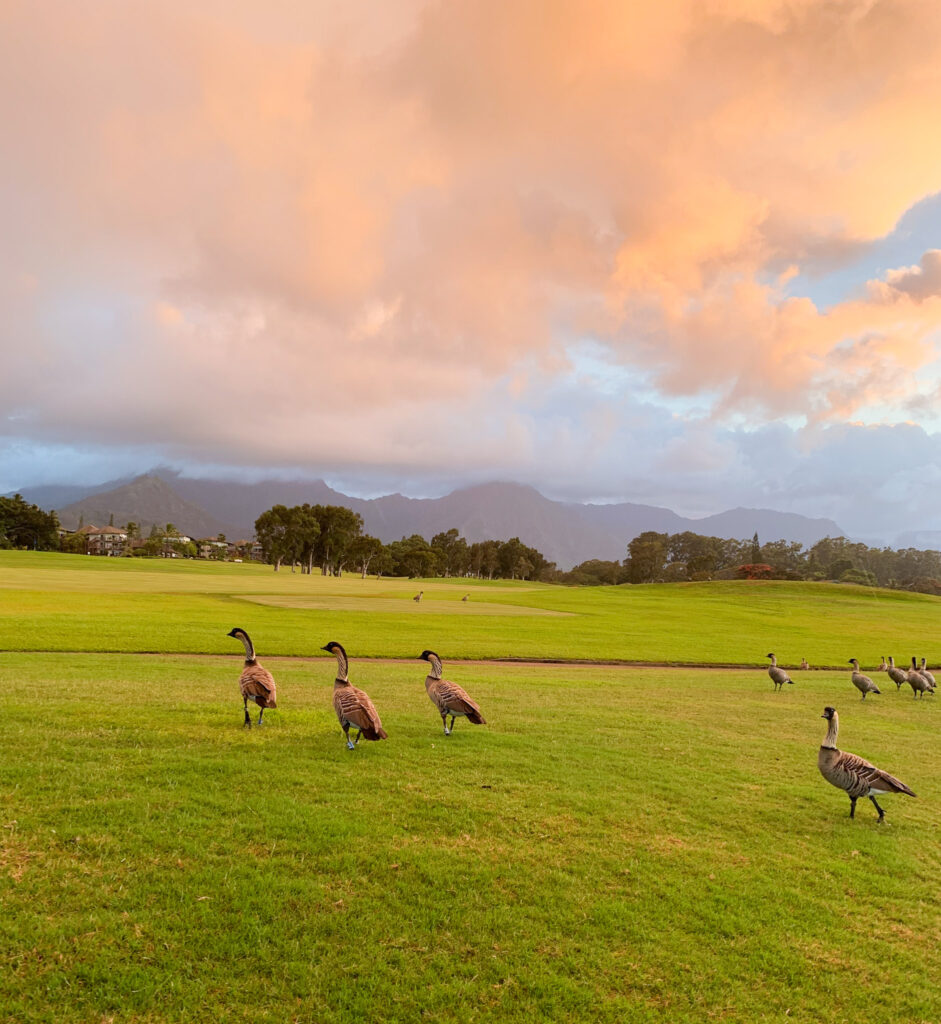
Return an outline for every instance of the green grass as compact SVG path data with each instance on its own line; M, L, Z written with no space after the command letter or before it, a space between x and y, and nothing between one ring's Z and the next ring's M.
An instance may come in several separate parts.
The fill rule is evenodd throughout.
M245 565L114 560L0 551L0 689L4 695L0 766L0 1021L144 1024L230 1021L507 1022L935 1022L941 1019L938 707L890 685L861 703L846 671L795 673L796 685L776 694L764 670L502 664L459 659L519 657L757 663L772 648L785 662L842 663L852 654L871 664L883 653L931 655L941 603L934 598L847 587L773 583L579 589L468 581L329 580ZM912 785L919 799L886 798L887 824L880 826L868 801L850 822L847 797L822 780L815 766L825 703L841 710L841 746L871 759ZM390 739L347 752L330 704L334 660L318 650L329 639L341 640L353 656L352 675L378 706ZM279 685L279 706L264 729L243 730L237 685L242 649L224 633L236 623L250 630ZM444 656L446 673L477 697L490 724L477 729L461 721L447 740L423 688L425 664L371 659L411 658L428 645Z
M224 635L234 624L250 630L260 655L318 655L326 640L340 640L355 657L411 657L430 646L447 659L516 658L756 665L773 649L783 664L794 665L806 656L813 665L842 665L853 655L869 666L891 653L904 665L913 653L937 663L939 654L925 646L937 635L941 598L851 586L778 582L742 582L602 588L573 588L522 583L457 580L414 581L304 576L257 565L98 558L0 551L0 650L226 653L238 646ZM421 605L410 600L419 588L426 593Z
M0 657L4 710L0 795L0 1020L14 1022L417 1021L581 1022L938 1021L940 948L938 708L892 688L861 703L844 673L806 673L779 695L759 671L456 664L450 674L478 698L490 723L477 729L462 721L448 740L422 687L424 665L354 662L352 677L372 694L390 738L347 752L330 705L332 666L315 661L265 659L279 681L279 706L264 729L242 730L237 657L9 653ZM880 827L868 801L850 822L847 797L820 778L815 761L827 702L842 713L841 744L900 775L920 796L886 798L887 824Z

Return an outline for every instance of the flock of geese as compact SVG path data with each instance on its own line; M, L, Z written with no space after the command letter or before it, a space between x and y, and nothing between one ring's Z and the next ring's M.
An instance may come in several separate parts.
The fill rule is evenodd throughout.
M370 697L350 682L348 657L342 645L332 641L320 649L333 653L337 660L337 673L334 683L333 705L349 750L353 750L361 739L376 741L388 738L378 713ZM442 661L434 651L424 650L417 658L429 663L429 671L425 681L426 692L441 716L445 736L450 736L457 717L463 717L473 724L487 724L478 705L461 686L443 678ZM247 705L251 701L259 707L257 724L262 726L264 710L277 707L277 690L274 678L257 660L253 643L245 630L235 627L227 635L241 641L245 650L245 663L239 680L244 710L244 726L251 728L251 720ZM350 738L350 729L356 729L355 739Z
M915 793L903 782L855 754L839 750L836 745L839 723L838 714L832 706L826 706L822 717L828 721L828 730L818 755L818 768L825 779L848 794L850 801L850 817L854 818L857 799L867 796L876 808L879 822L884 820L885 812L876 800L876 795L900 793L914 797ZM913 655L911 669L904 670L896 667L893 657L883 657L876 671L886 671L899 690L907 682L913 689L913 698L922 698L926 692L934 695L936 684L934 675L927 669L926 658L922 657L920 668ZM851 682L862 694L863 701L869 693L881 694L880 690L872 678L860 672L858 659L852 658L848 661L853 667ZM775 655L771 652L765 656L772 660L768 672L777 693L784 685L794 683L785 669L778 666ZM802 659L801 669L810 668L806 659Z
M912 667L908 669L896 668L893 656L887 659L882 655L882 663L877 667L876 671L886 671L889 677L897 685L897 691L906 683L910 685L915 699L922 698L927 693L934 695L936 687L935 677L927 668L926 658L922 657L920 668L915 657L911 659ZM858 659L850 658L848 662L854 666L851 675L852 684L862 693L863 701L869 693L882 694L880 690L872 678L860 672ZM768 671L776 692L781 690L785 684L795 683L786 670L778 666L776 657L772 652L766 655L771 661ZM802 658L801 669L810 668L806 660Z
M827 705L822 716L828 723L827 733L818 755L818 767L825 780L849 794L850 818L854 818L857 799L868 796L883 822L885 814L875 795L900 793L915 797L915 793L903 782L855 754L839 750L836 745L839 723L836 709ZM348 749L353 750L361 739L376 741L388 738L371 697L349 681L349 659L342 645L332 640L321 648L337 657L337 671L334 683L333 704ZM479 707L461 686L443 678L442 661L436 653L426 649L417 658L430 663L425 685L428 696L440 714L445 736L450 735L459 716L474 724L487 724ZM253 726L247 704L252 701L259 709L257 724L262 726L264 710L277 707L277 688L273 675L257 661L253 644L246 630L236 627L227 634L244 644L245 660L239 682L243 703L245 728ZM935 681L923 658L920 670L913 656L911 670L896 669L892 657L882 665L899 688L907 681L917 697L935 690ZM881 693L871 678L859 672L859 661L853 657L852 683L861 691L863 701L868 693ZM793 682L786 670L778 666L775 655L768 653L771 663L768 671L776 692ZM355 739L350 736L351 728L356 730Z

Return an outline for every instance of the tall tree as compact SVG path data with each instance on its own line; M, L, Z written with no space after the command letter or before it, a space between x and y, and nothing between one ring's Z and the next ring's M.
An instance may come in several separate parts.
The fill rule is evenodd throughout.
M630 541L628 548L630 563L630 578L632 583L645 583L655 581L663 570L668 551L669 535L650 531L645 531Z

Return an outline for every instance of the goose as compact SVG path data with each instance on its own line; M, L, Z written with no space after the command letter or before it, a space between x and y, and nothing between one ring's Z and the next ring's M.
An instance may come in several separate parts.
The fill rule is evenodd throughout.
M802 658L800 666L800 670L806 670L810 668L809 663L806 658Z
M933 692L927 680L918 670L915 657L913 655L912 660L912 669L908 671L908 681L912 688L914 698L923 697L925 692Z
M243 629L235 627L226 635L241 640L245 649L245 664L239 681L244 707L244 726L250 728L252 724L246 704L251 701L259 706L258 725L263 726L263 713L266 708L276 708L276 685L271 673L257 661L252 641L247 633Z
M920 674L927 680L932 691L934 691L936 687L936 683L935 678L931 672L927 670L926 658L922 657L921 662L921 666L919 670Z
M890 655L888 662L887 673L896 685L898 691L904 683L908 682L908 673L904 670L897 668L894 662L894 657Z
M413 597L413 601L418 602L422 601L423 595L423 591L421 591Z
M465 594L462 598L462 602L468 602L469 600L469 594Z
M858 659L853 658L848 661L853 665L852 682L862 694L862 699L865 700L867 693L873 693L880 694L881 692L871 678L859 672L859 664Z
M828 731L818 754L818 768L825 779L833 785L846 791L851 801L850 818L854 817L856 802L859 798L868 796L878 811L880 823L884 818L884 812L876 800L875 794L903 793L915 797L915 793L905 784L857 755L839 750L836 746L839 725L837 711L828 705L821 716L828 721Z
M430 663L430 670L425 681L426 691L441 715L445 736L449 736L454 728L456 717L465 717L473 724L487 724L478 706L461 686L442 678L442 662L435 652L425 649L418 657ZM451 714L451 724L449 729L446 717Z
M340 724L346 737L347 748L353 750L361 738L375 741L388 738L375 707L367 694L350 683L348 677L348 658L342 645L331 641L321 649L335 654L338 665L337 674L334 685L333 703ZM349 731L351 725L358 730L355 742L350 740Z
M771 664L767 670L774 684L775 691L781 689L785 683L793 684L793 680L791 680L788 674L784 669L777 667L776 657L772 652L765 656L771 659Z
M881 658L881 664L877 667L876 671L886 671L888 667L884 654Z

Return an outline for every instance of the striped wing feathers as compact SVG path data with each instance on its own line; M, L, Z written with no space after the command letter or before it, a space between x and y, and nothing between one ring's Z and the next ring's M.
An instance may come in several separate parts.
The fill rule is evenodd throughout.
M447 680L442 679L431 681L428 686L428 694L440 712L454 713L466 716L477 724L487 724L479 707L461 686Z
M334 691L334 707L341 725L345 722L362 731L367 738L387 738L377 711L368 695L359 689L349 684L344 686L337 686Z
M847 752L842 752L837 764L839 768L853 776L876 792L891 793L897 792L915 796L914 792L905 784L885 771L880 769L857 755Z
M271 673L257 662L245 666L240 678L240 689L243 697L254 697L265 702L260 706L271 708L276 707L276 685Z

